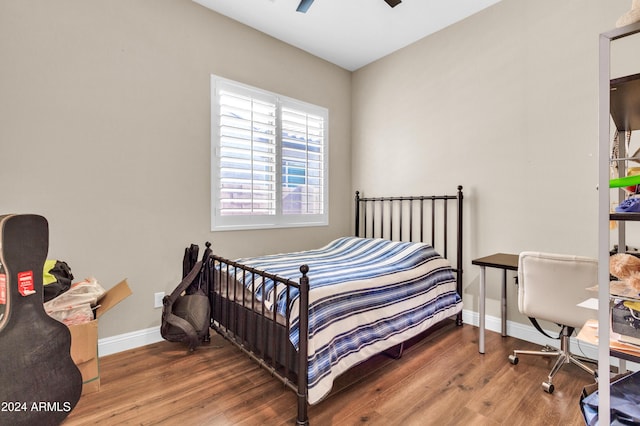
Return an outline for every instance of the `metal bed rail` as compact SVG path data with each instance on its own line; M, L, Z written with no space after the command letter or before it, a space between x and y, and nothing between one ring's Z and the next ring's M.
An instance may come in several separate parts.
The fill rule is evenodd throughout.
M308 378L307 373L309 289L308 265L300 266L301 278L297 282L255 269L216 255L211 255L209 264L211 281L209 285L209 296L211 307L211 327L232 343L285 385L296 393L298 401L298 409L297 424L308 424L307 412L308 402L307 394ZM276 286L286 286L286 315L279 315L275 308L269 310L256 294L255 288L264 284L266 280L272 280ZM299 314L298 327L299 339L297 349L292 345L289 339L291 326L290 317L292 306L292 289L297 289ZM244 283L250 282L248 295L236 281Z

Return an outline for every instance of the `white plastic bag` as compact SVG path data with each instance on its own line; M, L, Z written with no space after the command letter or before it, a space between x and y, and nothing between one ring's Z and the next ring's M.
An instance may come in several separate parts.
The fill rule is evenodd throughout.
M68 290L60 295L44 304L45 311L52 317L68 325L74 325L92 321L94 318L92 307L96 306L97 302L106 292L104 288L99 284L95 278L91 277L80 282L72 284Z

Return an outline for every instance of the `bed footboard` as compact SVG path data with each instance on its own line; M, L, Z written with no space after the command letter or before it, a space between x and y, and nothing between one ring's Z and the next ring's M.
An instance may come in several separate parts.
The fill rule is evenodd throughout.
M300 267L302 276L298 282L279 277L238 263L213 254L209 263L211 281L208 286L211 309L211 328L231 342L261 366L295 392L298 400L297 425L308 425L307 410L307 369L309 280L307 274L309 269L305 264ZM267 309L266 304L256 296L255 289L265 284L268 279L278 286L285 286L287 315L279 315L276 311ZM293 345L290 339L291 333L290 312L295 306L300 310L299 321L297 325L299 338L297 347ZM294 293L298 294L297 304L292 303ZM251 290L246 292L245 287Z

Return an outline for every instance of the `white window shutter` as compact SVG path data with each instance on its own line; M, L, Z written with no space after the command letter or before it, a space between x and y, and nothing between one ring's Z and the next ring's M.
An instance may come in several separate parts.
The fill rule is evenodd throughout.
M252 229L299 226L316 226L328 224L328 195L327 181L328 159L327 148L328 144L327 131L328 113L326 109L217 77L212 75L212 230Z

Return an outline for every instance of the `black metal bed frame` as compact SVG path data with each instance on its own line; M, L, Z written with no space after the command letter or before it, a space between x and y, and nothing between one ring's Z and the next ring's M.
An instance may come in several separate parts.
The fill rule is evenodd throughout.
M211 281L208 285L211 308L211 328L238 347L252 359L296 393L297 397L297 412L296 425L308 425L307 372L309 279L307 275L309 269L307 265L300 265L301 278L297 282L246 266L234 261L212 254L206 266L210 269L207 275ZM355 236L394 239L414 241L414 233L417 241L424 242L425 216L430 216L429 226L431 233L431 245L447 259L449 227L448 203L456 201L456 276L458 293L462 298L462 239L463 199L462 186L458 186L457 195L362 198L356 191L355 200ZM289 341L289 310L285 316L278 315L274 310L269 312L252 291L246 292L237 285L234 276L246 278L249 273L253 287L268 279L287 287L287 307L291 306L289 298L292 289L297 289L299 294L299 344L297 349ZM462 325L462 313L456 316L456 325ZM440 217L443 223L441 229L436 225ZM403 219L409 220L409 227L403 226ZM415 232L414 224L417 219L419 226ZM439 207L443 208L441 214L437 214ZM440 251L439 242L443 242L443 247Z
M396 237L402 241L414 241L425 242L425 225L430 229L430 240L426 241L433 247L436 248L443 257L449 259L448 244L449 221L448 206L450 201L456 200L456 287L458 294L462 297L463 253L462 249L463 213L463 187L458 185L456 195L449 195L380 197L362 198L357 190L355 194L355 236L377 238L386 238L392 240ZM437 203L441 203L442 213L442 224L439 234L436 221ZM457 316L457 324L462 325L462 313ZM408 219L408 228L403 226L403 218ZM417 236L414 220L418 217ZM430 218L429 224L425 224L425 215ZM394 234L394 226L397 222L396 232Z

